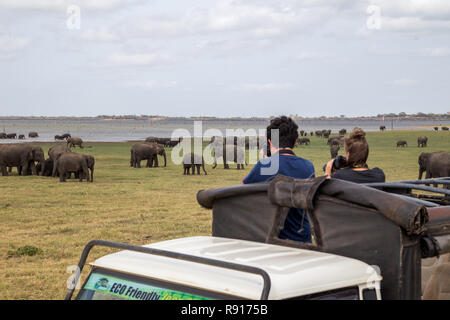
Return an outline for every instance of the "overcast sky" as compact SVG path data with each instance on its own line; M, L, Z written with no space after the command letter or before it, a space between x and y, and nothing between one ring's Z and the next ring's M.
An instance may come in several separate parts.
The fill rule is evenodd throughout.
M444 113L450 111L450 0L284 0L55 0L0 0L0 115L43 116L83 116L137 114L176 116L267 116L283 114L297 114L302 116L371 115L394 112L423 112Z

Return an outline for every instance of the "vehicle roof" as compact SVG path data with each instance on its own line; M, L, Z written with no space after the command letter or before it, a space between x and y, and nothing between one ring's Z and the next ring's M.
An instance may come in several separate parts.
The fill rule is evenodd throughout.
M367 283L374 280L374 269L365 263L358 260L322 252L248 241L206 236L197 236L170 240L151 244L143 246L153 248L246 265L260 268L266 271L271 279L271 285L269 299L285 299ZM255 300L260 298L263 285L263 280L260 275L252 274L188 261L124 250L101 257L91 264L92 266L163 281L233 296Z

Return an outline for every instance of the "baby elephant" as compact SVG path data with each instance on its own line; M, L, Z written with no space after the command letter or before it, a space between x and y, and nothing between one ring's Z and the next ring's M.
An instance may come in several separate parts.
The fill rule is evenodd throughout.
M337 157L338 156L338 152L340 148L339 144L333 144L330 146L330 150L331 158L333 159Z
M80 183L85 176L88 183L90 180L88 168L88 159L86 155L75 153L69 152L67 153L63 153L59 156L54 164L52 176L55 177L58 171L61 183L66 181L67 174L74 172L79 174Z
M207 173L204 166L204 160L203 156L196 155L192 153L191 153L184 155L183 159L184 175L189 175L190 173L190 168L192 168L192 173L194 176L195 172L195 166L197 169L197 175L200 175L200 167L202 167L205 174L206 175L208 174Z
M399 140L398 142L397 140L397 147L401 147L399 146L403 147L407 146L407 142L403 140Z

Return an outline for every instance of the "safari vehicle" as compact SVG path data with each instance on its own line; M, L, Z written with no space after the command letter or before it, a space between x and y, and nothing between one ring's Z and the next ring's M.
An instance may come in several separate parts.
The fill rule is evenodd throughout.
M435 183L450 186L450 179L398 182L364 186L349 182L321 177L313 179L301 180L279 175L269 182L198 191L197 200L202 207L212 210L212 236L189 237L165 241L143 246L137 246L98 240L91 241L84 249L79 264L80 273L92 248L96 246L105 246L122 250L102 257L90 263L91 271L75 299L126 299L149 300L182 299L353 299L357 300L378 299L421 299L430 286L435 285L435 298L450 299L443 288L450 285L448 267L450 223L450 206L446 206L450 193L450 189L422 186L421 183ZM291 207L302 208L308 214L314 243L308 244L277 238L288 212ZM445 258L422 280L422 259L439 257ZM434 193L427 197L415 194L411 190L428 191ZM65 298L71 299L74 289L72 285ZM79 273L73 279L73 285L78 281Z

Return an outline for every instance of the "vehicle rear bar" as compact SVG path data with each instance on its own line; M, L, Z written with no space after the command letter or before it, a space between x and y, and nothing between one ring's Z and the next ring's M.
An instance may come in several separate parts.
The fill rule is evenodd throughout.
M91 240L85 247L82 253L78 266L79 270L74 276L71 284L66 295L65 300L70 300L72 296L88 256L91 250L95 246L99 246L119 249L167 257L170 258L184 260L228 269L260 275L263 279L263 287L260 300L267 300L268 298L271 285L270 277L267 272L259 268L240 264L201 257L169 251L146 247L120 243L101 240Z
M445 177L443 178L437 178L418 180L412 180L396 181L393 183L400 183L419 184L435 184L450 185L450 177ZM391 182L386 182L389 183Z
M384 188L403 189L412 189L426 191L430 192L443 194L448 195L450 195L450 189L444 189L425 186L417 185L419 184L391 182L393 183L386 182L388 183L365 183L366 186L379 188L380 187Z

